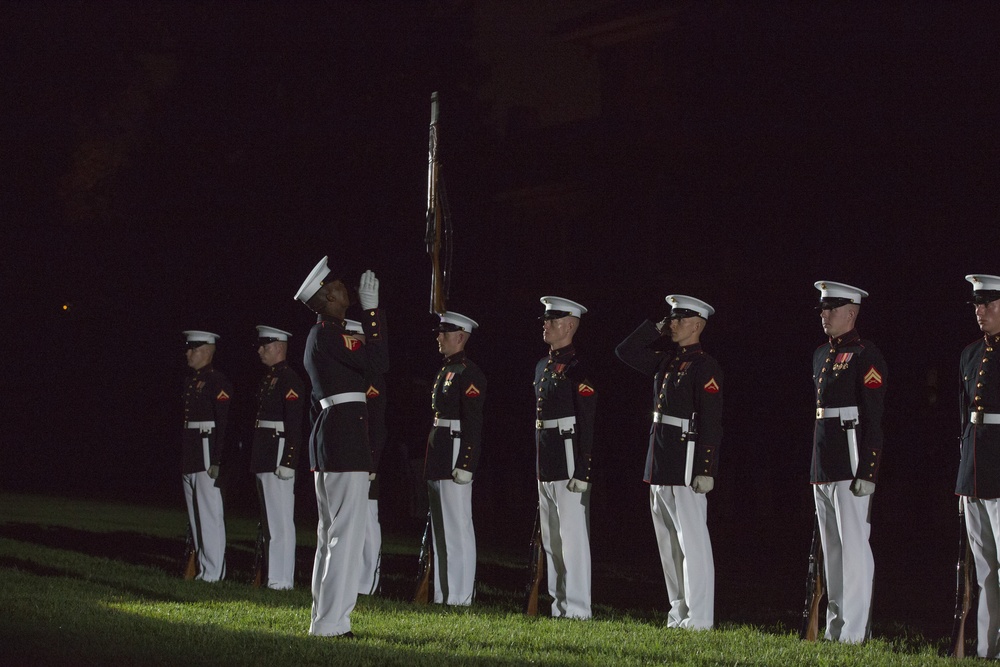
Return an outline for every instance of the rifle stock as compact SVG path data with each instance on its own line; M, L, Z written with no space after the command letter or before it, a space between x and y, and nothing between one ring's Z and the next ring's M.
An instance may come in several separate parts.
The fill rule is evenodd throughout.
M820 603L825 591L823 576L823 554L818 517L814 517L814 524L806 587L807 588L805 605L803 612L803 622L799 638L808 641L817 641L819 634L819 623Z
M959 553L956 568L956 598L950 649L949 656L959 659L965 658L965 629L972 606L972 570L974 566L971 549L968 539L964 510L964 500L960 498L959 503Z
M421 544L416 588L413 600L415 604L425 605L431 603L431 580L433 572L433 553L431 519L431 512L428 510L428 518Z
M197 565L196 550L194 547L194 540L191 525L189 524L187 530L187 534L185 540L185 548L186 562L183 577L184 580L193 580L197 574Z
M264 530L262 522L258 522L258 531L255 546L253 587L258 588L267 584L267 557Z
M545 569L544 551L542 544L540 521L540 510L536 508L536 513L531 541L529 546L528 581L524 606L524 614L531 616L538 616L538 599L542 577Z

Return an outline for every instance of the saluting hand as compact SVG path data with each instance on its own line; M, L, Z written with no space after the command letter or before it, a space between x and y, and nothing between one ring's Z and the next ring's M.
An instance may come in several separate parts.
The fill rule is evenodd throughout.
M378 308L378 301L379 282L372 270L367 270L361 276L358 289L358 296L361 307L366 310Z

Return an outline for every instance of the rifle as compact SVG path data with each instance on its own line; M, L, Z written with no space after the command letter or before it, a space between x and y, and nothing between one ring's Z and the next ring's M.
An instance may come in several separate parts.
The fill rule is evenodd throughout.
M197 574L197 557L196 550L194 546L194 539L192 527L189 522L187 529L184 554L186 563L183 575L183 580L193 580Z
M528 580L526 588L526 595L524 605L524 614L531 616L538 616L538 598L540 586L545 567L545 554L542 543L540 520L540 509L536 509L536 513L532 535L529 547Z
M438 137L438 92L431 94L431 119L429 131L428 172L428 185L425 244L432 263L430 303L430 313L439 315L446 312L446 301L450 287L452 251L452 227L443 182L440 175L441 167L437 157Z
M953 625L949 655L960 660L965 657L965 631L966 623L972 607L972 571L973 565L971 547L968 541L967 528L965 521L964 499L960 497L959 502L959 553L956 568L956 595Z
M811 641L817 641L819 633L819 612L820 602L825 590L823 575L823 554L818 517L814 517L814 524L811 548L810 550L806 597L803 613L803 621L800 633L800 639Z
M423 605L429 604L431 600L431 580L433 572L433 553L431 519L431 511L428 509L428 517L421 543L416 589L413 603Z
M263 524L260 520L258 523L258 531L255 546L253 587L258 588L267 584L267 571L268 567L266 549L266 543Z

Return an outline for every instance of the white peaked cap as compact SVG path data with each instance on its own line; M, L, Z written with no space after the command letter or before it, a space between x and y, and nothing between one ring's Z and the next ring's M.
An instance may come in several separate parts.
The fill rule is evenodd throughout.
M1000 277L992 275L978 274L971 274L966 276L966 280L972 283L974 291L986 290L991 291L996 291L1000 290Z
M298 290L294 298L306 304L319 290L324 280L330 272L330 270L327 264L328 256L324 256L316 265L309 274Z
M847 299L852 303L859 304L861 299L869 296L868 292L856 287L842 283L830 281L818 281L814 283L815 288L819 290L821 300L826 299Z
M692 311L692 313L706 319L710 316L715 313L715 309L707 303L699 299L684 295L671 294L665 297L665 301L671 307L673 316L674 311Z
M182 332L187 342L192 343L196 342L201 343L215 344L220 337L218 334L204 331L192 330L188 330Z
M263 325L257 325L256 329L258 333L258 338L266 338L281 341L287 341L288 337L293 334L276 328Z
M546 314L555 311L562 314L557 317L561 317L567 314L578 318L587 312L587 308L578 303L568 299L554 296L543 296L539 301L546 306L545 310Z
M478 327L478 323L472 319L468 317L458 313L450 311L446 311L445 313L440 315L440 323L453 325L464 331L469 332Z

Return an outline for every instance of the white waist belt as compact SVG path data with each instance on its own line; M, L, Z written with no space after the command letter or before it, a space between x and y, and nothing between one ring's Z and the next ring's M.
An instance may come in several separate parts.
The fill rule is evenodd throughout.
M859 416L857 405L835 408L816 408L816 419L823 419L838 418L842 421L857 420Z
M662 414L658 412L653 412L653 422L660 423L679 427L685 432L689 430L690 419L680 418Z
M366 396L364 392L345 392L325 397L319 401L320 405L323 411L335 405L351 402L357 402L366 403Z
M278 433L282 433L284 430L284 421L257 420L256 427L259 428L274 429Z
M971 412L970 417L971 424L1000 424L1000 413Z
M192 429L196 429L204 433L209 432L215 428L215 421L189 421L185 423L185 428Z
M536 430L540 430L557 428L563 432L569 431L570 433L575 432L575 425L576 421L575 416L571 416L562 418L546 420L536 420L535 426Z
M449 428L453 431L459 431L461 427L460 420L456 419L449 419L435 418L432 426L444 428Z

